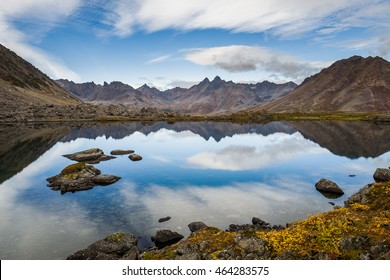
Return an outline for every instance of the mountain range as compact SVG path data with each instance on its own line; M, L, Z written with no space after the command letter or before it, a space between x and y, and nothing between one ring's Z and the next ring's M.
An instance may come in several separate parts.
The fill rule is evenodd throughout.
M188 89L178 87L162 91L147 85L146 84L136 89L126 84L119 82L105 83L101 85L92 82L79 84L66 80L56 80L62 87L84 101L96 104L112 104L129 106L137 108L144 107L152 107L163 110L170 110L186 114L225 114L247 109L257 105L281 98L295 89L298 86L292 82L281 84L277 84L266 81L254 84L233 83L232 81L225 81L217 76L211 81L207 78Z

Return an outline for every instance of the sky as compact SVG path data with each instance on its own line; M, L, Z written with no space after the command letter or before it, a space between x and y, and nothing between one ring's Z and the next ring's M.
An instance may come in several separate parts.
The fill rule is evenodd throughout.
M119 0L115 1L99 0L0 0L0 43L30 62L53 79L63 78L78 82L93 82L101 84L105 82L120 81L136 88L145 84L162 89L192 86L207 77L212 80L217 75L228 81L254 83L266 80L279 83L290 81L299 83L305 78L318 72L335 61L355 55L368 56L380 56L390 61L390 0L196 0Z

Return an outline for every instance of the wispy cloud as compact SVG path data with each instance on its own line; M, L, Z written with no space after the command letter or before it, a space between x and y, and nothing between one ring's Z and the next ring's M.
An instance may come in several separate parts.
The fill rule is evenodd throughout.
M152 64L162 62L167 60L172 57L170 56L172 55L163 55L147 61L146 64Z
M276 52L269 49L257 46L231 45L233 46L228 46L197 49L187 50L185 56L187 60L197 64L208 66L212 66L223 69L229 72L242 72L251 71L259 69L276 74L284 78L289 79L300 80L312 74L329 65L329 62L302 62L297 58L281 53Z
M54 78L68 78L74 80L78 80L78 75L66 66L60 59L56 58L35 46L33 41L39 36L38 32L44 30L45 32L51 29L61 20L69 16L82 4L82 0L71 0L67 1L55 0L20 0L16 1L4 1L0 2L0 43L11 49L23 57L31 62L43 71ZM25 33L16 27L13 22L19 20L26 22L33 22L37 30L35 34L29 34Z
M390 8L388 1L380 0L329 0L317 1L295 0L244 0L240 1L232 0L217 0L211 1L205 0L187 1L165 0L132 0L130 1L117 1L112 10L107 17L107 22L112 25L115 33L120 36L127 36L138 30L144 30L150 32L166 29L188 30L216 28L228 30L235 32L262 32L267 31L277 36L286 37L301 35L311 31L318 30L327 34L342 31L354 27L386 27L382 20L388 19Z

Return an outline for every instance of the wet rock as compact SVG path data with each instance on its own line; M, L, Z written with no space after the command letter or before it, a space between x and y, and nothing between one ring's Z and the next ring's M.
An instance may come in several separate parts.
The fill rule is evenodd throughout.
M62 194L69 192L73 192L87 190L91 189L97 185L108 185L117 181L121 178L116 176L110 175L101 175L100 170L90 165L81 162L81 163L72 164L63 169L60 174L47 178L48 185L51 189L56 191L60 190Z
M370 191L372 187L372 184L368 184L362 188L356 193L350 196L344 203L345 206L347 207L352 204L355 203L362 203L364 204L369 202L369 199L368 194Z
M134 161L138 161L142 160L142 157L140 155L133 153L129 155L130 160Z
M76 252L67 257L67 260L135 260L139 259L139 252L137 246L138 241L138 237L132 234L120 233L113 233L105 238L96 242L92 244L86 248Z
M114 150L109 153L112 155L123 155L130 154L134 153L134 150L123 150L117 149L119 150Z
M329 180L323 178L315 184L316 189L327 198L336 198L342 196L344 193L342 189L335 183Z
M200 221L196 221L194 222L193 222L189 224L188 223L188 228L189 228L191 232L195 232L208 226L204 223Z
M179 245L176 251L177 255L175 258L177 260L201 260L202 258L200 250L200 246L197 244L193 244L185 243Z
M93 149L89 149L71 154L62 155L67 158L75 161L88 163L91 164L95 164L101 162L99 161L104 161L109 160L114 158L116 157L105 155L104 153L101 149L95 148L91 148Z
M105 174L100 174L102 175L98 175L92 178L93 184L94 182L97 186L98 185L104 186L112 184L118 181L118 180L122 178L117 176Z
M166 216L168 217L161 218L157 221L160 223L165 222L171 219L171 217L170 216Z
M159 249L172 245L178 242L182 239L184 238L184 236L176 232L172 232L171 230L164 229L156 232L156 235L152 237L152 240Z
M375 182L383 182L390 181L390 169L388 168L377 168L373 176Z

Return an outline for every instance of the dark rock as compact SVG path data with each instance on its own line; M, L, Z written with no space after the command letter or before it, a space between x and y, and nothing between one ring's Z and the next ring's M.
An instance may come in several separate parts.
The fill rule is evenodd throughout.
M170 220L172 218L170 216L166 216L168 217L161 218L157 221L160 223Z
M336 198L342 196L344 193L340 187L335 183L329 180L323 178L315 184L316 189L327 198ZM334 197L332 196L333 194L337 196L338 197Z
M260 223L252 224L247 224L239 225L233 224L229 225L229 228L225 231L234 232L253 231L266 231L271 230L271 228L270 224L259 219L261 221L255 220L255 222L259 222Z
M116 157L105 155L103 151L101 149L95 148L91 148L93 149L89 149L71 154L62 155L67 158L75 161L88 163L91 164L95 164L101 162L99 161L104 161L109 160L114 158Z
M81 163L72 164L63 169L60 174L47 178L48 185L51 189L56 191L60 190L62 194L69 192L73 192L87 190L91 189L97 185L108 185L117 181L121 178L116 176L110 175L101 175L100 170L90 165L81 162Z
M207 225L200 221L197 221L193 222L189 224L188 223L188 228L189 228L191 232L195 232L206 227L207 227Z
M349 177L356 177L356 175L352 174L350 174Z
M375 182L383 182L390 181L390 169L382 168L377 168L373 176Z
M265 225L266 223L266 222L260 219L261 218L253 217L252 220L252 224L255 225Z
M138 239L135 235L122 233L113 233L105 238L96 242L92 244L86 248L76 252L67 257L67 260L135 260L139 259L139 252L137 247Z
M330 205L335 206L335 203L333 202L329 202Z
M184 238L184 236L176 232L172 232L171 230L164 229L156 232L156 235L152 237L152 240L159 249L172 245L178 242L182 239Z
M177 260L200 260L202 259L200 250L200 246L197 244L185 243L179 245L176 251L177 252L177 256L174 258Z
M130 154L134 153L134 150L114 150L109 153L112 155L123 155Z
M369 201L368 193L369 193L372 187L372 184L368 184L362 188L356 193L350 196L344 203L345 206L347 207L352 204L355 203L368 203Z
M93 183L97 184L95 185L99 185L103 186L112 184L118 181L118 180L122 178L117 176L105 174L100 174L102 175L98 175L92 178Z
M364 236L354 236L352 237L345 237L341 239L340 244L340 250L345 252L346 251L361 250L369 248L370 244L370 240L368 237Z
M266 246L266 241L260 238L256 237L245 237L239 236L236 241L241 250L241 257L246 260L255 259L262 259L268 256L269 255Z
M132 153L132 154L129 155L130 160L134 161L138 161L142 160L142 157L140 155Z

